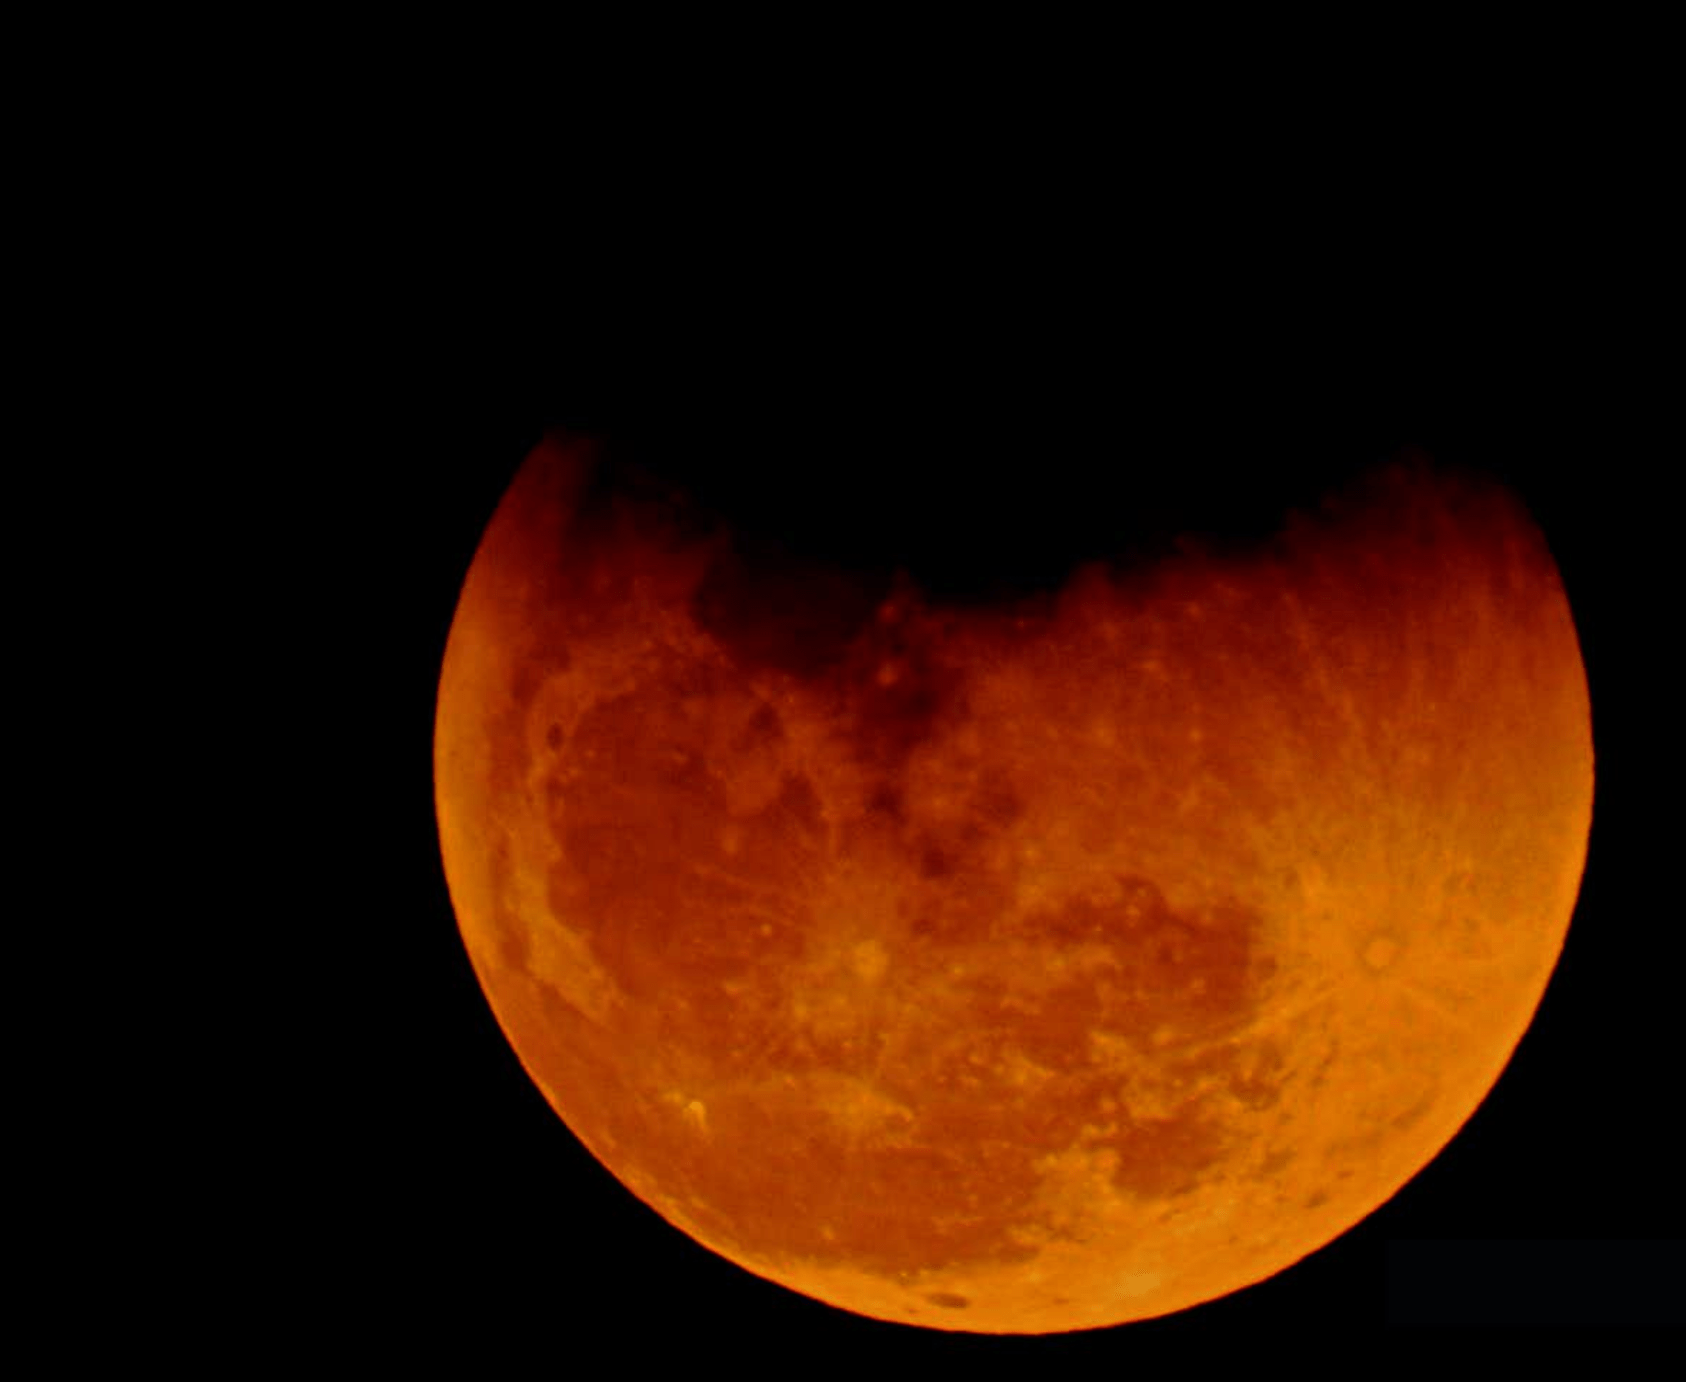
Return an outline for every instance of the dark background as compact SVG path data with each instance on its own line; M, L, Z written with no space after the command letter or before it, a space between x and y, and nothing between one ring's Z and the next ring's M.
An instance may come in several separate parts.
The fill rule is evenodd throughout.
M1679 619L1667 546L1680 438L1660 405L1662 364L1620 291L1541 292L1519 271L1508 294L1452 301L1423 284L1310 314L1291 291L1265 302L1222 285L1192 298L1174 277L1151 313L1055 288L1008 305L989 293L887 298L881 283L836 284L825 300L747 308L728 293L659 318L614 297L538 308L382 307L380 378L348 371L337 464L319 468L334 610L310 636L326 733L318 824L300 852L337 879L314 933L335 958L311 966L323 1060L300 1065L300 1118L281 1239L308 1233L314 1266L282 1292L300 1328L464 1329L523 1346L672 1351L702 1360L752 1341L822 1359L838 1350L941 1361L1124 1359L1150 1344L1334 1326L1375 1331L1409 1319L1556 1320L1656 1314L1681 1291L1655 1292L1659 1260L1641 1248L1595 1252L1591 1240L1657 1244L1685 1233L1673 1121L1680 1053L1680 894L1671 877L1679 803L1657 766L1679 715L1668 681ZM1041 1341L938 1334L858 1318L795 1295L722 1262L640 1204L582 1149L521 1070L479 991L456 931L434 834L431 771L432 700L455 598L480 532L509 477L547 425L592 432L622 455L700 485L736 519L850 560L907 562L958 600L1045 587L1074 559L1109 543L1150 555L1175 527L1242 544L1267 531L1281 504L1404 444L1495 470L1526 496L1554 546L1574 608L1591 686L1598 780L1588 868L1562 963L1510 1068L1463 1131L1412 1183L1355 1229L1278 1277L1176 1317Z

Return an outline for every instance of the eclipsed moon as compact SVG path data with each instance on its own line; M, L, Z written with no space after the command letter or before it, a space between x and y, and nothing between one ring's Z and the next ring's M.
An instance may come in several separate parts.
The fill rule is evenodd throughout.
M1490 1089L1531 1019L1563 944L1585 857L1594 782L1588 694L1570 607L1543 538L1516 497L1494 483L1414 459L1379 469L1240 557L1189 548L1128 567L1096 561L1036 602L945 603L904 574L885 584L764 549L666 492L602 492L592 446L556 437L531 454L495 512L464 583L442 667L435 742L437 809L447 879L472 965L519 1059L574 1134L636 1195L699 1242L765 1278L862 1315L952 1330L1041 1333L1104 1326L1175 1311L1261 1281L1330 1241L1385 1201L1448 1142Z

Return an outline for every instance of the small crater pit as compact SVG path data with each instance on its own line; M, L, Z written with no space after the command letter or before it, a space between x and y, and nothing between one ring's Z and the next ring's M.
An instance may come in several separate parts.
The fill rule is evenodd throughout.
M944 1309L956 1310L968 1308L971 1302L967 1297L952 1292L927 1292L924 1297L928 1303Z

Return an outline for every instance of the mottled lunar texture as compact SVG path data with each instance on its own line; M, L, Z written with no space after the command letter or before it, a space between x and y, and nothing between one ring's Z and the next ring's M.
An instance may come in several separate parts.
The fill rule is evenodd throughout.
M472 964L520 1060L571 1129L629 1189L685 1232L753 1272L846 1309L916 1325L991 1332L1049 1332L1109 1325L1193 1306L1279 1272L1370 1213L1444 1146L1491 1087L1529 1021L1561 948L1583 865L1593 793L1587 689L1569 607L1541 533L1503 490L1411 460L1382 469L1244 557L1187 551L1147 565L1084 567L1052 597L1006 605L943 605L905 578L877 582L754 544L663 493L601 492L589 445L552 438L531 455L496 512L467 576L442 669L436 736L437 806L447 877Z

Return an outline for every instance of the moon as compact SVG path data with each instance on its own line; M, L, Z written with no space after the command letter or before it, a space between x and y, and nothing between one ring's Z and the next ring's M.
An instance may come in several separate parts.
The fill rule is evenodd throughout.
M669 479L612 471L591 439L555 433L529 455L497 507L465 578L441 668L434 742L435 798L445 874L469 958L510 1045L562 1120L617 1179L678 1229L749 1271L847 1311L916 1326L988 1333L1048 1333L1104 1327L1179 1311L1267 1279L1339 1236L1387 1200L1447 1144L1493 1086L1529 1023L1561 951L1584 865L1594 790L1590 705L1573 617L1548 546L1520 500L1499 482L1409 453L1321 494L1245 549L1198 541L1078 565L1036 594L957 599L905 569L871 570L749 531Z

